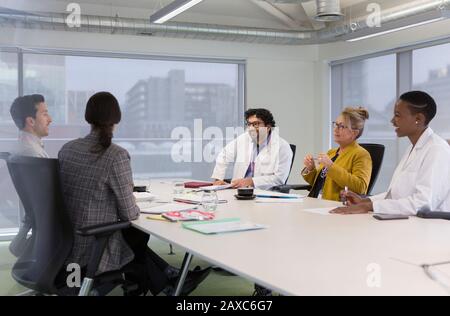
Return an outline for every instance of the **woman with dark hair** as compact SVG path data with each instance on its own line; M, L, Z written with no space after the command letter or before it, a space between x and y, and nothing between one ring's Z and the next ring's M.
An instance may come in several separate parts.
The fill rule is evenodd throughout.
M429 124L436 114L436 104L433 98L425 92L419 91L411 91L402 95L395 105L394 116L391 121L398 137L408 137L411 143L393 175L390 186L387 192L368 198L362 198L353 192L341 193L346 199L348 206L335 209L330 212L341 214L356 214L372 212L383 214L394 214L415 215L420 211L450 211L450 187L449 183L450 173L450 148L444 139L434 133Z
M58 154L63 192L67 208L75 229L92 225L118 221L130 221L138 218L140 212L133 194L133 181L129 154L126 150L112 143L114 127L121 121L121 111L118 102L114 96L107 92L100 92L95 94L88 100L84 119L91 125L91 132L84 138L74 140L64 145ZM144 274L140 275L141 289L144 294L148 288L154 295L173 286L178 270L173 268L147 247L149 236L133 227L122 232L117 232L110 237L98 268L97 274L120 269L128 264L142 265ZM93 245L93 238L75 235L73 249L66 263L78 263L82 268L87 266ZM209 271L202 271L191 274L183 294L193 290L199 282L204 279Z

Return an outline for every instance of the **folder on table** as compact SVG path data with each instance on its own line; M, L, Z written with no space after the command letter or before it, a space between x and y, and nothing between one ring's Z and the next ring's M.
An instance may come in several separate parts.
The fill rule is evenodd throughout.
M242 231L254 230L267 228L267 226L253 223L249 222L245 222L238 218L226 218L228 219L214 220L204 222L184 223L181 225L185 228L188 229L205 234L213 234L233 232Z

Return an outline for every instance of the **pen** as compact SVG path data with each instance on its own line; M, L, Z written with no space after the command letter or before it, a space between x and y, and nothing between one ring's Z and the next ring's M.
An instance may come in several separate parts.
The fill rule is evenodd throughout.
M343 204L346 205L347 205L347 200L348 186L345 186L344 189L345 197L343 199Z

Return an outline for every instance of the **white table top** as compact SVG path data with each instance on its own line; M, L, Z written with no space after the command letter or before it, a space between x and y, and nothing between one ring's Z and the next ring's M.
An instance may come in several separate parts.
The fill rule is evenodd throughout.
M216 219L236 217L256 223L268 225L268 229L213 235L205 235L182 228L181 224L147 219L145 214L133 222L134 226L161 239L176 245L197 256L211 263L285 295L449 295L444 287L429 278L418 265L450 260L450 221L413 218L396 221L377 221L370 215L324 215L308 213L302 210L308 208L333 207L339 203L307 198L301 203L263 204L252 201L239 201L234 198L235 190L218 191L219 199L227 199L229 203L219 205L216 214ZM151 192L164 199L171 199L171 182L151 181ZM379 275L379 287L368 286L373 277ZM380 269L380 274L371 269L374 262Z

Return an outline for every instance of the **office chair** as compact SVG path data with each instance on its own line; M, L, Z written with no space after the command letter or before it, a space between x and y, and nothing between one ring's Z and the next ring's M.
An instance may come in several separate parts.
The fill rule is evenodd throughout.
M291 164L288 176L285 182L285 184L286 184L289 177L295 160L296 150L296 145L292 144L290 144L290 147L292 151L293 155L292 157Z
M20 284L34 291L33 293L65 295L78 295L82 296L104 294L101 289L108 285L111 290L118 285L122 285L125 290L133 285L123 279L124 270L107 272L97 276L95 275L108 239L114 232L130 227L130 222L117 222L91 226L74 231L69 215L65 208L59 178L58 159L52 159L16 156L11 156L6 159L8 168L13 184L26 211L31 217L32 234L24 252L19 256L12 269L12 277ZM71 252L75 233L84 236L93 236L95 241L87 268L83 270L84 278L80 289L67 287L64 274L65 270L65 262Z
M385 146L381 144L361 143L360 146L366 149L369 153L371 157L372 161L372 169L371 176L366 196L370 195L373 188L378 177L380 171L384 156ZM310 191L312 188L312 186L308 184L296 184L292 185L288 185L278 186L275 189L279 192L288 193L292 190L306 190ZM307 196L317 198L317 196Z
M368 151L371 157L372 161L372 169L370 181L368 186L367 195L370 195L378 177L379 173L380 172L383 160L385 151L385 146L381 144L377 144L366 143L362 144L359 144Z

